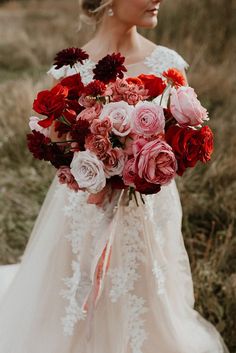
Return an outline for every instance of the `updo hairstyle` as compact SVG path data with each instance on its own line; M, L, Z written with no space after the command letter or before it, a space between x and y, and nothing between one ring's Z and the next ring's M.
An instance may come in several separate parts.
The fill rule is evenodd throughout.
M108 7L112 5L113 0L79 0L80 16L81 21L85 22L89 24L95 24L95 25L99 23L104 13L107 9Z

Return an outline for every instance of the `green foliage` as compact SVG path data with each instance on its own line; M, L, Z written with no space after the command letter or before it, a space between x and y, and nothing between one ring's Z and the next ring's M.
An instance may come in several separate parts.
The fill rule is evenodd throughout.
M199 164L196 169L187 171L183 178L177 178L183 209L183 233L190 260L193 276L196 302L194 307L215 324L224 337L232 353L236 351L236 337L234 333L236 325L236 259L235 220L236 198L236 168L234 157L236 153L235 136L236 127L235 110L235 77L233 73L235 60L232 48L235 41L235 20L233 16L233 1L212 0L165 0L161 7L158 27L152 31L140 31L156 42L177 50L191 66L187 72L189 84L195 88L202 102L209 110L211 119L209 123L215 133L215 152L211 162L206 166ZM83 44L88 39L90 30L87 26L78 34L77 29L77 2L66 2L62 0L23 1L11 1L1 6L0 33L4 34L0 39L0 156L1 160L0 183L1 196L0 203L0 263L13 263L18 261L23 252L35 220L55 171L51 166L39 161L34 161L26 148L25 135L27 131L28 118L32 113L32 101L37 91L50 86L52 82L45 76L56 52L64 47Z

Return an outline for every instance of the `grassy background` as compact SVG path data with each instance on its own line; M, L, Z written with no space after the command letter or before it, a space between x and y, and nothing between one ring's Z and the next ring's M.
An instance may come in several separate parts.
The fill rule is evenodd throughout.
M236 105L234 98L235 92L235 79L234 73L235 53L234 49L236 26L233 14L236 2L217 0L165 0L161 8L158 27L153 31L141 31L155 42L177 50L189 62L188 78L190 85L195 88L202 102L209 110L211 119L209 123L215 134L215 152L211 162L208 166L199 165L196 169L188 171L183 178L177 180L184 212L183 229L185 243L190 257L195 289L196 307L205 317L215 324L222 334L232 353L236 353L236 337L235 333L236 321L236 249L235 226L236 194L236 169L235 158L236 150L235 137L236 121L235 117ZM28 118L32 112L32 101L37 91L51 86L51 79L45 74L51 63L56 51L71 45L81 46L91 35L90 27L78 32L78 14L77 1L51 0L17 1L0 1L0 156L1 160L0 181L1 198L0 203L0 264L17 262L24 250L34 222L55 171L49 165L33 160L26 148L25 134L28 130Z

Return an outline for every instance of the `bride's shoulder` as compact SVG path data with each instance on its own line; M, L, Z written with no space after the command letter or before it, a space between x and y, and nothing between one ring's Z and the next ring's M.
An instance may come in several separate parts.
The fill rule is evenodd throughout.
M153 73L160 73L168 69L169 68L174 67L182 71L186 69L188 69L189 65L187 61L176 51L175 50L165 46L161 45L155 45L150 55L146 57L145 62L146 65L151 69Z

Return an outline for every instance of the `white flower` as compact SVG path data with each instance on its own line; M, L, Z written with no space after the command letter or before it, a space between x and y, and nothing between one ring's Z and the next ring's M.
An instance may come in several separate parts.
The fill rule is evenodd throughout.
M110 119L113 125L112 130L116 135L120 136L124 136L128 135L131 131L130 121L132 112L134 108L134 107L129 105L128 103L124 101L119 101L121 102L112 102L105 105L99 117L100 121L101 120L108 116Z
M96 193L100 191L105 187L106 183L106 179L103 167L103 162L99 160L95 154L89 151L81 151L75 153L72 161L70 166L71 168L71 172L78 184L80 188L85 188L88 192L92 193Z
M41 119L35 116L31 116L30 119L29 124L29 128L30 126L31 131L35 130L43 134L44 136L49 137L50 137L50 129L48 128L44 128L37 123L41 120Z

